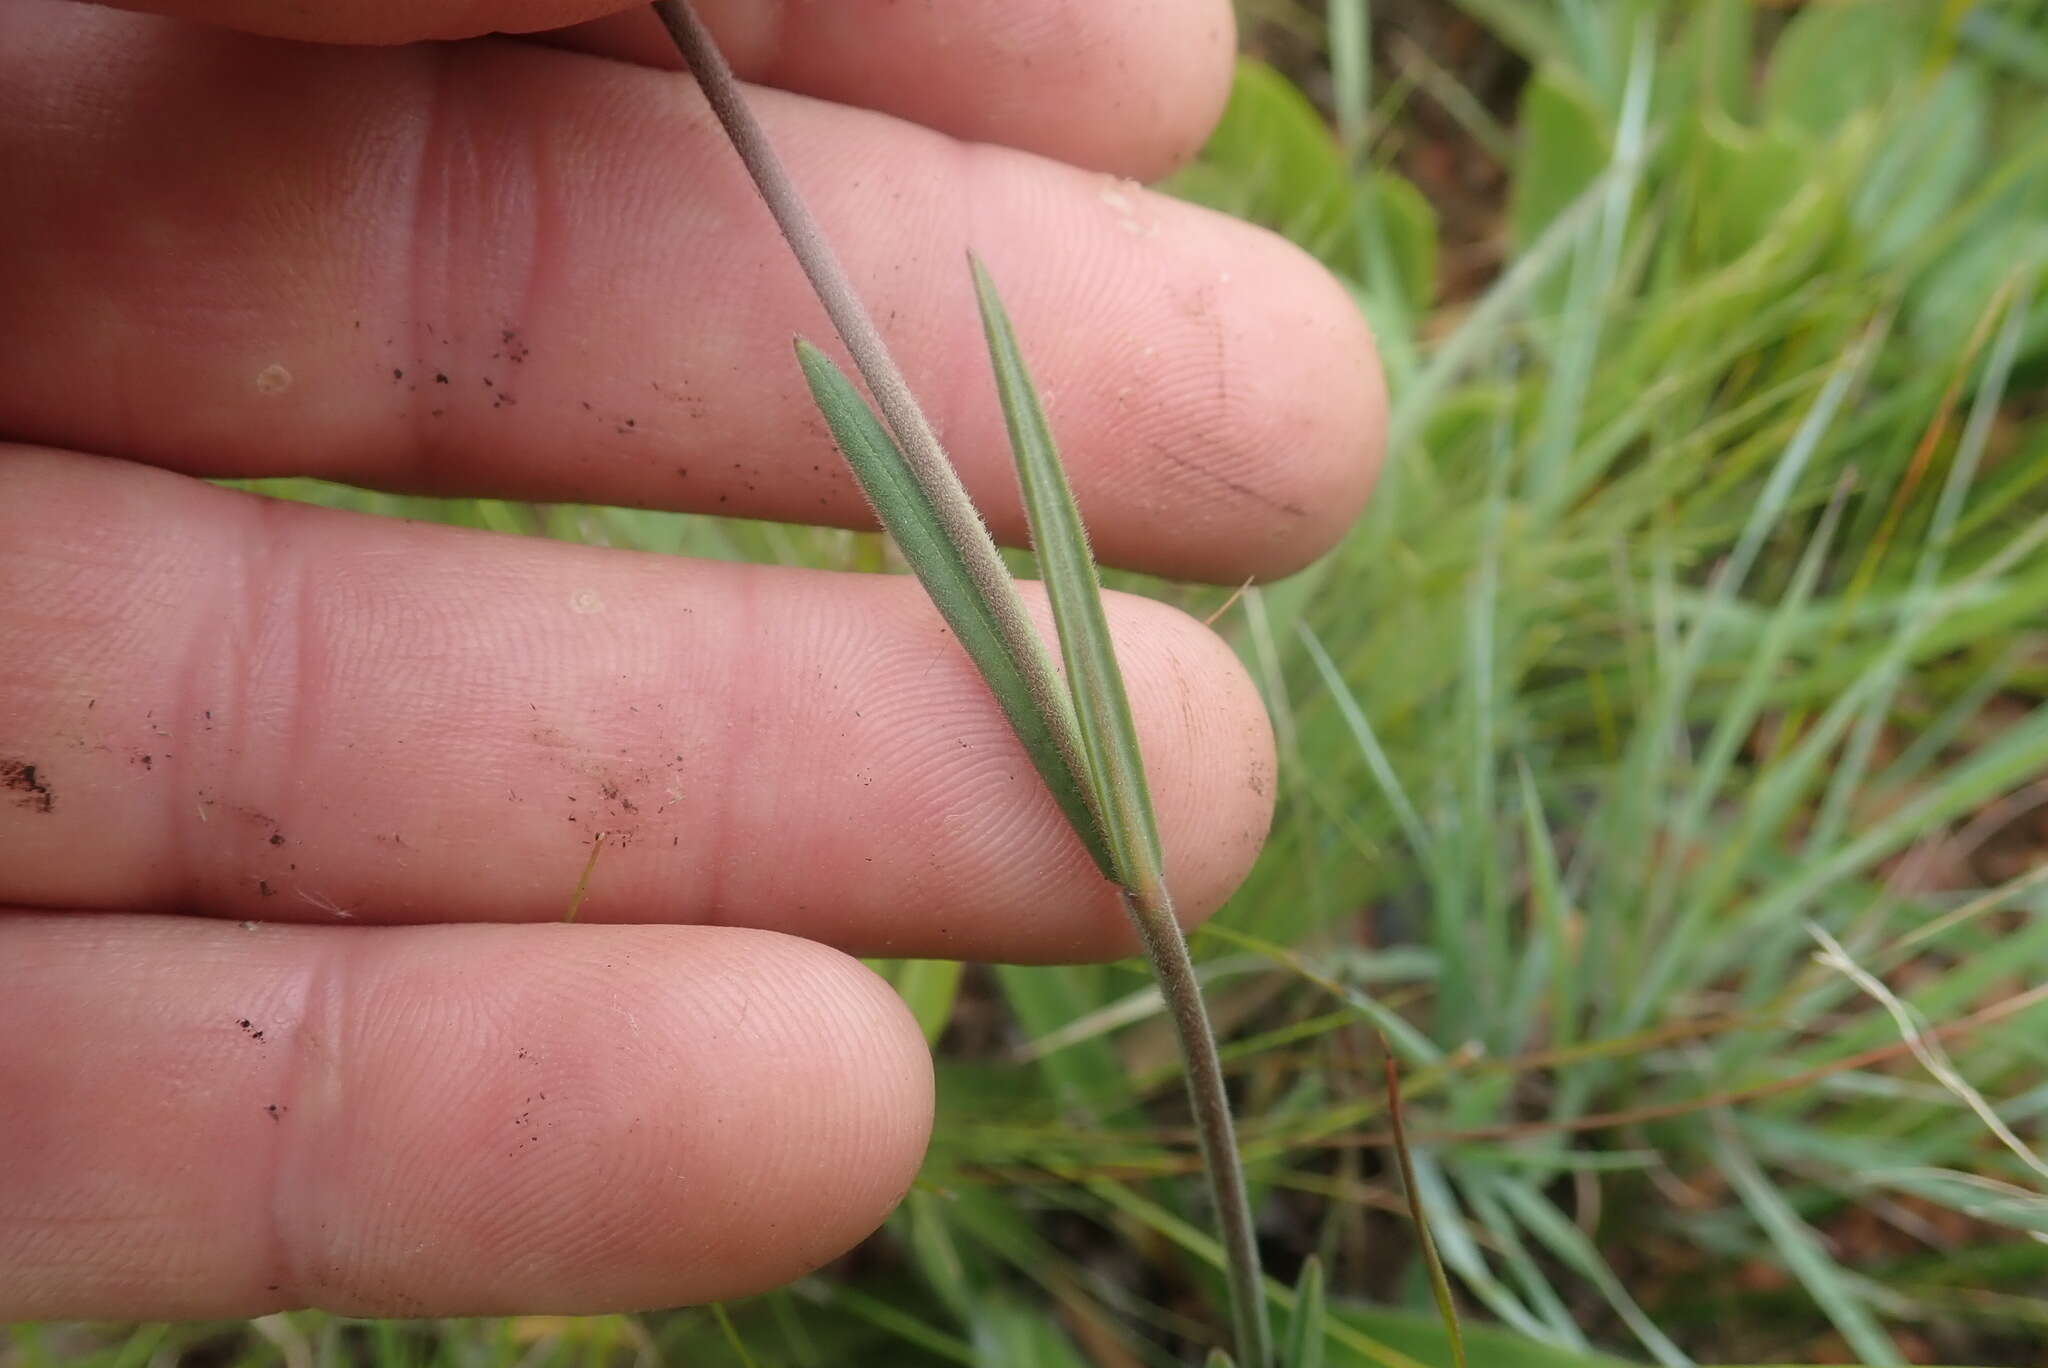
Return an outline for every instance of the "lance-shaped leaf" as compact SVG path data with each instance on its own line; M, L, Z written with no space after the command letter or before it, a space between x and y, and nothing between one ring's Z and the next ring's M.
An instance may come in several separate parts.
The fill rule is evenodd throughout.
M1115 867L1087 788L1085 763L1071 706L1041 645L1029 635L1023 644L1002 629L992 605L896 444L844 373L819 348L799 339L796 350L813 397L875 512L989 687L1034 766L1102 872L1114 879Z
M1095 564L1039 398L1023 363L1014 331L985 268L970 258L997 386L1018 470L1030 530L1060 641L1095 809L1101 816L1114 868L1176 1022L1200 1142L1224 1241L1238 1354L1244 1368L1272 1368L1272 1350L1252 1215L1216 1045L1187 947L1165 886L1157 828L1127 695L1109 633Z
M1023 362L1014 331L987 272L978 259L970 259L997 387L1017 466L1033 546L1053 612L1091 784L1121 881L1129 888L1157 885L1163 874L1155 820L1126 691L1109 634L1096 567L1039 398Z
M1281 1368L1323 1368L1327 1341L1327 1310L1325 1282L1321 1261L1312 1255L1304 1263L1296 1289L1296 1300L1283 1342L1280 1360Z

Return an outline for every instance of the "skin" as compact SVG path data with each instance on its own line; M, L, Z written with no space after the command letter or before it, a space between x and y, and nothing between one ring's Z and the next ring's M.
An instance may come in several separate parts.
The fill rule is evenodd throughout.
M193 476L300 474L424 492L591 501L868 525L805 398L787 339L826 327L688 82L666 71L647 16L601 0L167 0L150 14L23 0L0 11L0 151L13 203L0 232L0 612L0 1319L237 1317L308 1304L369 1316L601 1311L741 1296L816 1268L874 1228L915 1175L931 1123L930 1061L904 1008L851 954L1061 962L1128 954L1132 933L917 588L908 580L707 564L361 518L225 492ZM1340 536L1370 487L1384 414L1372 347L1343 289L1279 240L1138 189L1198 145L1225 95L1233 36L1223 0L723 3L705 9L1000 536L1022 531L962 257L971 244L1001 279L1105 561L1226 583L1293 570ZM1111 607L1183 914L1204 917L1242 880L1270 821L1273 745L1257 695L1227 646L1176 611L1121 597ZM607 836L576 926L559 922L598 831Z

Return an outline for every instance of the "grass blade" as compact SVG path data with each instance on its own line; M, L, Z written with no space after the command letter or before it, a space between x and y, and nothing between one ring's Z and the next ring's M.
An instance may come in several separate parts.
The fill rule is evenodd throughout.
M796 351L813 397L879 518L985 680L1045 784L1105 876L1114 877L1115 865L1090 802L1071 709L1042 648L1019 648L997 619L985 591L896 444L847 377L830 358L813 345L799 339Z
M981 262L969 258L998 391L1016 461L1033 546L1052 608L1086 760L1120 878L1132 885L1160 880L1161 862L1156 826L1128 701L1103 610L1100 583L1084 529L1041 404L1023 362L1011 323Z
M1723 1173L1777 1249L1786 1267L1805 1287L1863 1363L1884 1368L1904 1362L1896 1346L1882 1328L1847 1275L1827 1252L1822 1237L1798 1215L1738 1140L1733 1123L1716 1112L1714 1152Z
M713 1317L727 1344L735 1353L741 1368L756 1368L756 1361L748 1351L730 1317L722 1303L714 1302L709 1306Z
M1320 1260L1312 1256L1305 1263L1296 1287L1295 1304L1289 1321L1280 1361L1282 1368L1323 1368L1327 1341L1327 1304L1324 1272Z
M1426 1212L1423 1207L1406 1136L1399 1081L1399 1065L1383 1039L1381 1045L1384 1064L1394 1150L1421 1252L1434 1296L1448 1336L1453 1362L1456 1368L1467 1368L1459 1316L1443 1264L1436 1251Z
M1165 885L1156 825L1128 699L1110 636L1092 555L1039 398L1024 365L1012 326L985 268L970 262L1000 400L1016 459L1030 530L1056 624L1096 810L1100 814L1117 877L1174 1020L1201 1149L1225 1250L1237 1355L1244 1368L1270 1368L1273 1352L1253 1220L1217 1045L1187 946Z

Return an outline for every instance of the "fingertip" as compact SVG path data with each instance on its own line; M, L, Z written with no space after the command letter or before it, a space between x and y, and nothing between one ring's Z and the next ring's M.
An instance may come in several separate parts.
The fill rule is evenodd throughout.
M1231 93L1237 62L1237 30L1235 9L1223 0L1208 0L1181 21L1188 36L1180 54L1181 70L1162 74L1160 89L1174 91L1178 106L1166 124L1167 132L1148 152L1147 158L1125 173L1138 180L1156 180L1193 161L1222 118Z
M774 932L729 932L747 945L754 993L767 1017L756 1024L743 1008L734 1029L735 1073L743 1095L725 1098L708 1164L729 1176L708 1194L704 1180L661 1183L634 1230L623 1234L616 1255L630 1285L609 1299L613 1304L644 1308L749 1295L788 1283L839 1256L873 1232L903 1199L922 1164L933 1118L934 1086L930 1055L916 1021L893 988L858 960L818 943ZM679 1072L657 1083L655 1103L702 1131L708 1096L699 1082ZM726 1217L691 1227L708 1205Z
M1277 756L1271 723L1255 681L1231 647L1210 628L1178 608L1138 596L1116 593L1108 597L1114 633L1130 674L1130 690L1159 825L1168 882L1182 924L1193 927L1220 909L1247 877L1268 833L1273 815Z
M1230 93L1236 59L1236 18L1227 0L1155 0L1150 4L1106 6L1069 0L1044 7L1049 15L1068 11L1075 37L1055 49L1072 69L1065 78L1093 97L1070 103L1065 110L1042 108L1038 123L1050 116L1059 136L1055 142L1042 133L1015 133L990 139L1054 156L1072 164L1143 182L1158 180L1194 159L1221 117Z
M1250 443L1271 453L1271 499L1297 514L1291 527L1276 521L1265 526L1265 544L1252 555L1254 578L1269 581L1299 571L1342 542L1366 506L1383 462L1389 402L1376 344L1363 313L1345 285L1307 253L1287 243L1275 243L1273 264L1245 327L1287 363L1264 373L1270 388L1244 395L1241 421Z
M836 1257L871 1232L901 1197L923 1156L933 1103L930 1064L914 1022L889 988L856 961L820 945L775 933L722 928L559 927L423 928L379 936L380 949L349 970L345 992L360 1016L344 1084L301 1088L288 1119L310 1141L282 1171L281 1239L296 1300L358 1314L594 1313L727 1299L776 1287Z
M630 7L630 0L426 0L357 0L343 5L278 4L271 0L108 0L113 7L226 27L257 35L303 41L392 45L417 41L462 39L493 33L525 33L584 21Z

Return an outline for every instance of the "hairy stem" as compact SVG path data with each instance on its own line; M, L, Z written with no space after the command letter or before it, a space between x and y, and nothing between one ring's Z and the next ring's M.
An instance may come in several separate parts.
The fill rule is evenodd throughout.
M1186 941L1164 884L1123 889L1125 905L1137 926L1176 1029L1204 1167L1209 1179L1225 1254L1238 1362L1248 1368L1268 1368L1273 1354L1251 1206L1235 1136L1233 1119L1216 1041Z

